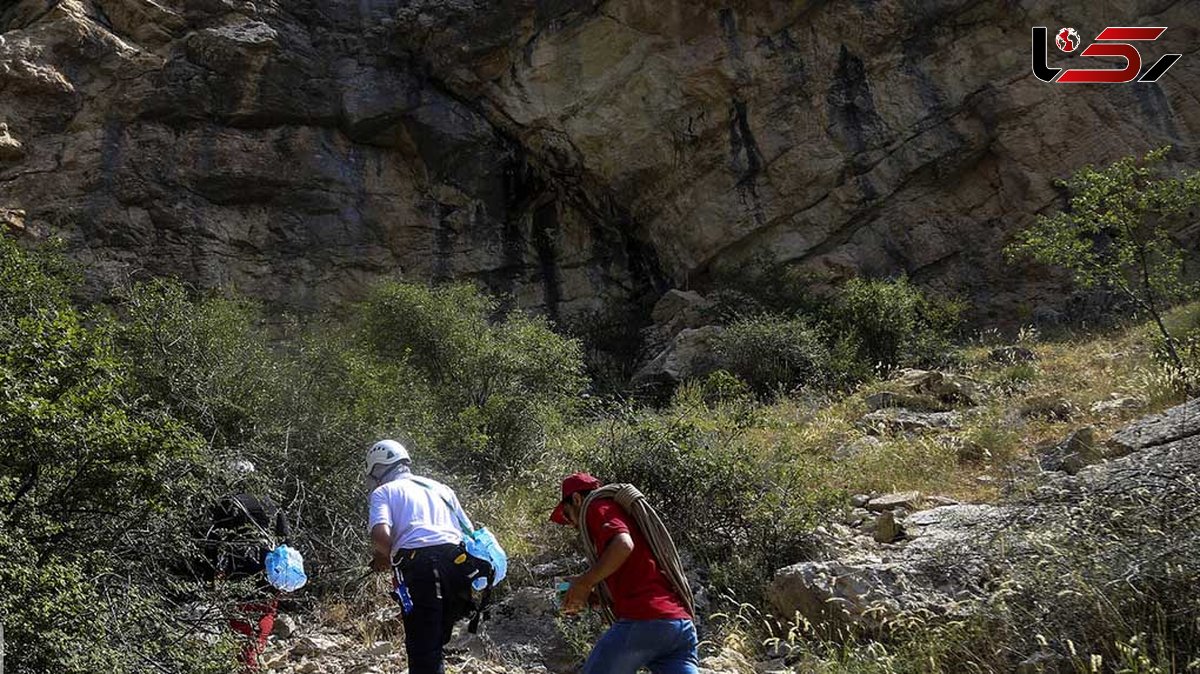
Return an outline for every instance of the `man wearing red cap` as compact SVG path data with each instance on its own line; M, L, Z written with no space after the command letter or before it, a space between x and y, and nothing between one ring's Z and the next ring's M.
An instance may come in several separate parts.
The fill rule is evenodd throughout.
M563 480L561 501L550 520L561 525L578 527L583 517L583 529L598 557L587 572L573 580L563 600L563 611L569 614L578 612L586 607L593 592L603 583L616 621L595 645L583 669L583 674L635 674L643 666L655 674L698 674L698 639L689 608L665 573L634 518L612 499L596 496L583 512L588 495L601 487L600 481L585 473L577 473Z

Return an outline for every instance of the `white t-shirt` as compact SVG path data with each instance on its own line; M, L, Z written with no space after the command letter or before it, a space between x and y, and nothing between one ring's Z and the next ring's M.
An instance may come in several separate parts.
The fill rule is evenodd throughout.
M391 527L392 537L391 555L401 549L413 549L445 544L458 544L464 539L458 520L446 500L460 513L467 527L473 529L453 491L448 487L428 478L418 477L428 488L414 481L410 474L377 487L370 495L369 531L381 523Z

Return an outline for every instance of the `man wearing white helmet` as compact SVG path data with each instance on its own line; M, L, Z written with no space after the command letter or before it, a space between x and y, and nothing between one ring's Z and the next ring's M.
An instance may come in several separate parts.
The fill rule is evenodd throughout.
M406 446L394 440L382 440L370 448L366 460L367 487L370 491L369 527L373 548L372 568L376 571L393 570L394 595L402 607L410 674L443 674L443 646L449 641L456 621L465 615L470 601L470 582L464 562L463 529L470 531L471 526L453 490L429 478L414 476L411 470L411 458Z

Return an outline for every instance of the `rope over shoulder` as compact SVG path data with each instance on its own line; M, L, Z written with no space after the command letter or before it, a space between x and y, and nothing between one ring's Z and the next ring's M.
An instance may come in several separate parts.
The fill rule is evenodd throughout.
M593 491L583 503L582 514L578 519L578 530L590 564L595 564L600 555L593 545L587 530L586 513L594 501L601 499L611 499L633 518L649 546L651 553L691 615L695 618L694 598L677 549L670 534L655 510L650 506L645 496L633 484L619 483L604 486ZM612 598L606 583L602 582L598 587L606 618L611 622L615 621Z

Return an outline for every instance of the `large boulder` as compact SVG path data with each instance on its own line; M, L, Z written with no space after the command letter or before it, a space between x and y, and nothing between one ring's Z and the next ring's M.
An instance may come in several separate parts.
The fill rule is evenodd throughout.
M715 344L719 336L724 333L724 328L719 326L705 326L697 329L685 329L679 332L661 352L637 371L632 380L633 385L640 387L663 385L672 385L688 379L702 376L719 368L719 359L716 353Z
M978 404L982 399L982 387L980 383L966 376L943 372L917 369L903 369L897 376L884 384L885 389L867 396L865 402L869 410L876 411L892 408L899 408L915 412L944 412L958 406Z
M1110 446L1120 452L1129 452L1165 444L1184 438L1193 437L1200 433L1200 398L1196 398L1176 407L1172 408L1161 414L1151 416L1136 422L1116 433L1109 439Z
M958 602L982 595L981 585L989 575L971 548L1003 529L1012 512L999 507L975 505L951 505L913 514L904 520L905 532L911 540L906 546L884 550L875 558L803 562L778 570L768 592L777 615L790 616L798 613L812 623L836 629L850 624L877 630L902 611L926 610L939 614L951 612Z
M901 509L905 509L910 510L914 509L921 499L921 495L919 491L913 491L897 492L872 498L865 504L865 508L870 511L879 513Z
M967 376L945 372L915 369L905 369L900 371L899 376L890 381L889 385L912 394L930 396L948 404L973 404L978 403L982 393L981 383Z
M677 334L679 330L686 328L697 328L703 326L707 318L705 313L712 304L695 291L686 291L678 289L671 289L662 295L651 310L651 321L671 336Z

